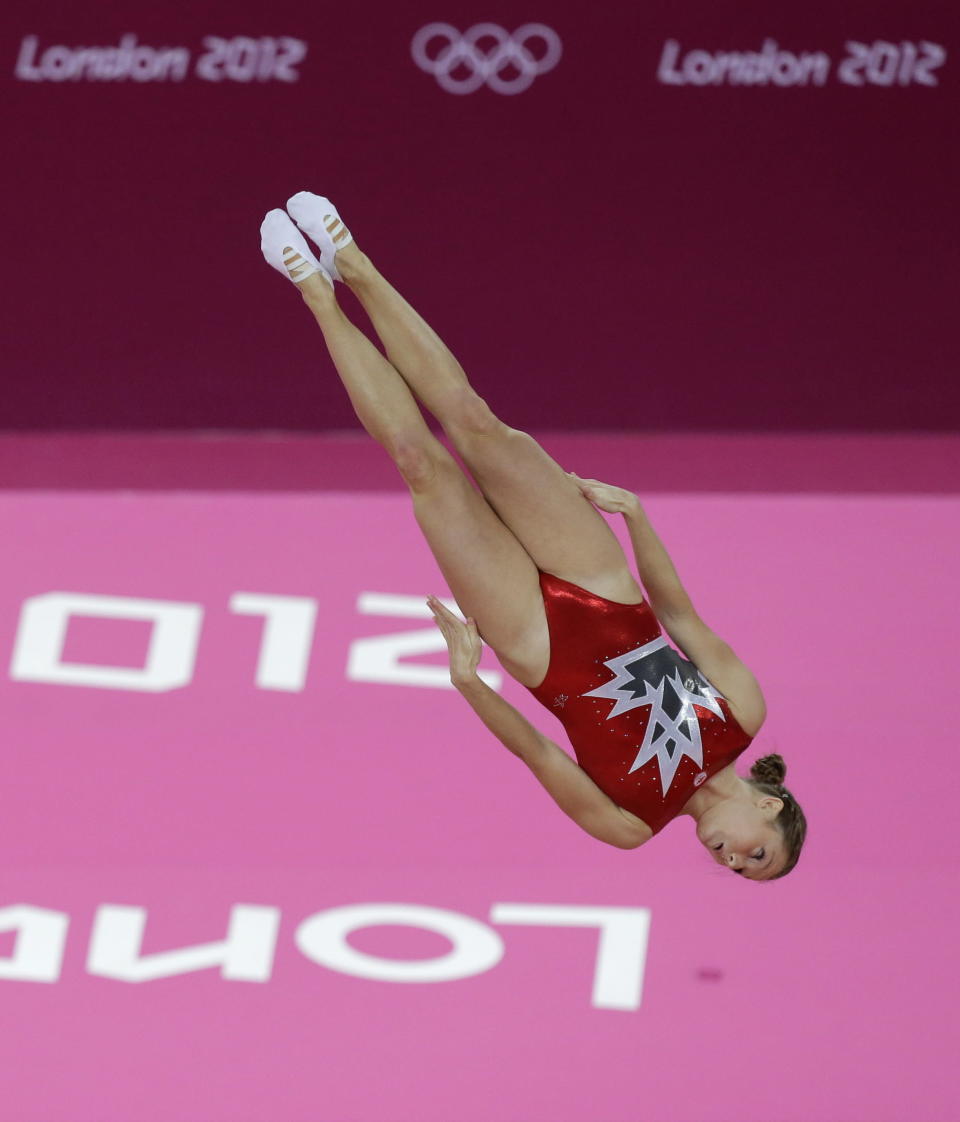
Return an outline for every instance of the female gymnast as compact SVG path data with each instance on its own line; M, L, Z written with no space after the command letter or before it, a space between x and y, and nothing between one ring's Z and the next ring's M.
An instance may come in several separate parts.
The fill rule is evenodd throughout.
M434 596L427 601L449 649L452 682L492 733L525 763L563 811L591 836L624 850L641 846L677 815L695 819L697 838L716 862L749 879L770 880L784 876L797 862L807 827L802 810L783 785L786 772L781 756L765 756L752 766L749 780L738 777L733 764L765 721L765 702L755 678L729 646L702 622L634 493L564 472L530 436L500 421L470 385L461 366L431 328L377 271L326 198L300 191L262 221L261 247L267 262L295 283L323 333L328 350L362 425L390 454L411 492L415 517L467 622L460 620ZM562 722L577 756L578 764L477 676L482 634L506 670ZM339 309L333 280L343 281L357 296L386 350L386 358ZM612 530L596 509L624 515L636 557L641 589ZM417 401L436 417L479 486L479 493L425 422ZM661 627L686 657L669 646ZM300 230L317 245L315 256Z

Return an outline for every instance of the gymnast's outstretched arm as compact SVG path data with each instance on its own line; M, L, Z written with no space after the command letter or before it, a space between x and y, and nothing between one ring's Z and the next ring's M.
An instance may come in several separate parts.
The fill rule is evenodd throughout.
M727 699L741 727L752 736L756 735L766 719L765 699L754 675L724 640L710 629L699 616L666 550L652 526L635 494L596 480L581 479L572 474L583 495L602 510L623 513L634 549L639 575L655 615L672 640L708 679Z
M594 479L583 479L570 472L585 497L600 509L610 513L621 513L624 517L633 546L639 576L654 613L665 627L673 619L686 617L692 613L693 606L668 553L646 515L637 495L624 489L606 484Z
M505 747L524 762L557 805L589 835L619 848L632 849L642 845L652 835L648 827L626 815L560 747L538 731L522 714L482 681L476 672L482 648L474 620L463 623L438 600L432 596L428 603L448 646L451 665L451 681L487 727Z

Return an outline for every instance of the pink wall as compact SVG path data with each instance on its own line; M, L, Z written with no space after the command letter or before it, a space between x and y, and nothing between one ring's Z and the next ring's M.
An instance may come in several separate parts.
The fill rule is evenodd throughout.
M0 497L0 620L4 857L0 880L0 1117L23 1122L285 1120L709 1122L940 1122L957 1116L953 1074L957 866L952 811L958 791L949 710L955 667L955 496L649 494L646 505L708 621L760 675L771 713L755 749L781 751L812 825L803 861L789 878L758 887L712 867L682 819L640 852L619 852L588 839L551 806L521 766L488 736L449 687L422 597L444 589L401 495L8 492ZM404 913L430 929L386 925L391 912L352 912L355 975L333 928L338 909L388 905L440 909L459 923L457 955L475 955L468 976L445 981L375 980L373 970L441 969L452 944L435 931L436 914ZM291 624L275 647L239 595L280 598ZM500 688L550 735L561 730L509 680ZM598 927L565 926L607 908L611 943L599 954ZM162 617L166 631L107 614ZM231 956L195 948L225 942L232 916ZM60 648L54 625L74 608ZM414 633L399 662L394 635Z
M634 430L951 430L960 424L955 294L957 287L957 10L932 0L874 4L794 3L594 5L561 2L529 10L509 4L342 4L40 5L11 0L0 15L7 61L0 78L4 106L6 252L4 428L229 428L338 429L356 424L338 385L317 378L315 330L288 289L260 260L257 229L262 214L305 186L330 195L384 270L443 333L486 394L522 428ZM463 32L488 19L509 32L540 19L561 42L562 58L521 93L448 93L413 61L410 43L421 28L438 19ZM118 45L127 34L141 47L178 49L188 61L181 80L92 80L71 50ZM716 54L754 53L754 84L732 84ZM71 65L81 66L77 80L54 80Z

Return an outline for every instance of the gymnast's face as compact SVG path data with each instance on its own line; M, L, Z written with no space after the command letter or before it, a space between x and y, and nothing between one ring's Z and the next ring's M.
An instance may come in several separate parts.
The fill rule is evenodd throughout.
M782 833L774 822L783 805L781 800L772 796L759 794L754 798L728 799L704 813L697 825L698 838L717 863L748 879L767 880L782 870L787 858Z

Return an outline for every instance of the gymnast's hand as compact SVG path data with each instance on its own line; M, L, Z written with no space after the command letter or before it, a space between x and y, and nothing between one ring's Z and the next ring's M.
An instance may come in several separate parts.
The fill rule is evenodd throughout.
M447 644L450 660L451 680L455 685L473 678L476 674L482 651L482 645L475 620L469 617L465 623L449 610L435 596L429 596L427 603Z
M624 489L607 484L594 479L583 479L571 472L567 473L577 486L584 497L599 509L608 513L628 513L637 508L639 501L635 494Z

